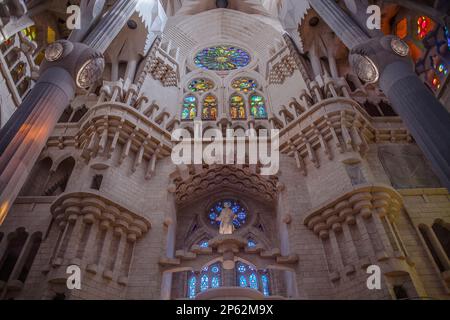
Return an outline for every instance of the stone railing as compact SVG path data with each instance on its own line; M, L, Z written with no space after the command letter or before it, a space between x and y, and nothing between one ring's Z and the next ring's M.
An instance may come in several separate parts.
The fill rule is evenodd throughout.
M135 242L145 234L150 228L151 224L146 218L99 194L95 193L78 192L61 195L51 206L51 212L60 231L50 262L48 278L49 282L58 282L67 278L66 267L70 265L77 265L94 276L98 275L107 280L113 280L122 285L126 285Z
M124 144L119 159L119 164L123 162L126 158L131 156L133 151L135 153L133 171L143 164L145 160L149 161L146 178L150 178L155 170L156 161L170 155L172 149L172 145L170 133L163 129L158 125L145 117L137 111L131 108L121 104L111 104L107 103L98 105L89 110L85 116L81 119L79 131L75 137L75 147L82 149L81 157L87 161L98 156L102 156L111 159L112 155L116 150L118 144Z
M348 98L329 98L318 103L306 110L283 128L280 133L280 151L296 158L298 168L306 175L305 159L313 163L316 168L320 167L320 161L317 153L320 148L328 159L332 160L336 155L348 152L359 153L360 157L364 156L369 147L369 143L378 142L410 142L412 139L407 130L402 125L399 121L387 124L372 121L358 103Z

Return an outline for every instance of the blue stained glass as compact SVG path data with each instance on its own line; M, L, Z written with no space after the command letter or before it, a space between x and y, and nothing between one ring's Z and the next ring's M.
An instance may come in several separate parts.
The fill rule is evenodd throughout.
M201 248L208 248L209 244L207 240L205 240L201 242L200 245Z
M194 96L190 95L185 97L183 103L182 116L182 120L192 120L196 118L197 114L197 98Z
M246 270L246 266L241 264L240 266L239 264L238 270L239 272L244 273Z
M270 295L269 286L269 281L268 276L264 274L264 275L261 276L261 280L262 284L263 293L265 296L269 296Z
M258 290L258 283L257 276L253 273L249 276L250 288L257 290Z
M450 32L448 28L446 27L444 27L445 35L447 39L448 50L449 49L450 51Z
M241 220L245 220L246 218L246 214L245 212L242 212L238 213L238 219Z
M200 289L202 292L207 290L209 287L209 279L208 275L204 274L201 278L200 283Z
M254 240L250 239L248 241L248 247L255 247L256 246L256 242Z
M213 225L219 226L221 222L217 220L226 204L229 204L231 209L236 215L233 221L235 228L239 228L246 223L247 216L248 214L246 209L242 205L239 201L226 199L226 200L219 201L213 205L208 214L210 222Z
M214 288L219 288L220 286L220 280L218 276L214 276L211 281L211 287Z
M239 283L240 287L247 287L247 280L245 276L243 275L241 275L239 279Z
M255 119L263 119L267 118L267 115L265 103L265 99L261 96L257 94L253 94L250 98L250 111L251 115L253 115Z
M211 269L212 272L215 273L219 273L219 269L218 266L213 266Z
M196 294L196 277L194 276L192 276L189 281L189 298L191 299L195 298Z

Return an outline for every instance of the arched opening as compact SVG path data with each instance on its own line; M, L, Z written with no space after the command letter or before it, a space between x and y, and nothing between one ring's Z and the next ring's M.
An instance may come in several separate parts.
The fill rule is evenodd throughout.
M31 269L33 263L37 254L42 241L42 233L38 232L32 235L27 249L26 258L17 279L23 283L25 282Z
M450 231L448 227L446 226L441 222L437 222L432 225L432 228L443 249L446 254L448 259L450 259Z
M440 272L444 272L445 271L445 267L443 263L441 261L434 245L433 244L432 236L428 233L432 231L425 225L419 225L419 230L425 242L425 243L429 250L433 259L440 271Z
M51 176L46 186L46 190L45 190L43 195L48 196L56 196L64 192L75 165L75 161L71 156L60 163L55 173L54 172Z
M47 157L36 164L32 170L30 175L27 181L22 189L20 193L21 196L39 196L43 194L49 178L52 165L52 160Z
M19 258L26 241L28 237L28 233L26 232L24 228L20 228L13 233L9 235L8 244L4 254L0 261L0 281L8 282L8 281Z

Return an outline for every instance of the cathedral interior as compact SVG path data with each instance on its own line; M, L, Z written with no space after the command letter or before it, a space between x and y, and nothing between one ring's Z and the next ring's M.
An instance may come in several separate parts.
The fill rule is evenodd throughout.
M331 300L450 299L450 1L441 0L3 0L0 9L0 300L222 300ZM173 153L182 142L172 139L179 132L200 136L210 131L226 136L233 131L244 141L266 142L278 152L278 171L265 175L263 158L251 163L252 150L230 152L233 161L174 162ZM68 288L69 267L80 269L81 288ZM381 270L378 288L368 286L369 268L374 266ZM207 140L200 140L200 148L208 146Z

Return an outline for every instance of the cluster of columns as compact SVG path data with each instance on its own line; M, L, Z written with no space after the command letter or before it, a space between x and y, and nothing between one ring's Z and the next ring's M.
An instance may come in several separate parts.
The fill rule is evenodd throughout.
M117 0L108 13L104 15L92 32L86 37L83 44L76 44L74 49L67 59L62 60L66 63L46 61L37 84L29 93L16 112L0 132L0 224L2 223L31 170L38 158L58 120L73 98L76 90L76 81L75 77L80 68L89 57L88 51L91 57L94 53L103 53L114 39L135 11L139 1Z
M445 187L450 190L450 115L445 108L419 78L414 72L410 59L397 56L390 50L381 45L384 37L370 38L360 25L347 14L335 1L325 0L309 0L310 4L349 49L355 53L365 48L364 52L377 63L380 73L379 85L390 101L396 111L400 116L415 140L432 165L434 170Z

